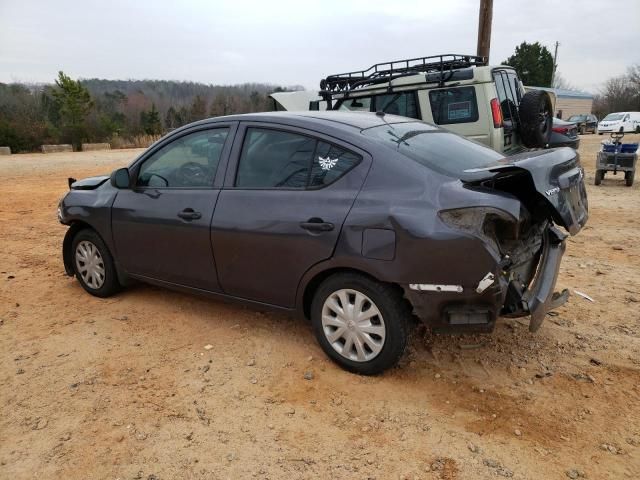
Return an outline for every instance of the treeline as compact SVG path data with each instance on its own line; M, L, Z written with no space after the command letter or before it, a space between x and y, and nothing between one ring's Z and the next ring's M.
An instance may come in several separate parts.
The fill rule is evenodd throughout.
M599 94L595 96L593 104L593 113L600 119L612 112L640 111L640 65L636 64L628 68L627 73L620 76L611 78L606 81Z
M190 122L214 116L271 110L268 96L271 92L301 89L297 87L284 88L266 84L252 83L230 86L220 86L189 82L146 80L104 80L100 79L74 80L61 72L53 85L0 84L0 146L10 146L13 152L24 152L37 150L42 144L72 143L77 150L82 142L111 142L113 147L130 146L141 146L140 138L152 138Z

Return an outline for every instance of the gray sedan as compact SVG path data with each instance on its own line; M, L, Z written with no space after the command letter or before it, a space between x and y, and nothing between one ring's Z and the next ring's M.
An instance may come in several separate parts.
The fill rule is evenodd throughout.
M565 302L567 293L553 293L567 234L577 234L587 220L587 202L579 156L570 148L534 151L506 158L490 149L432 125L415 120L381 113L306 112L240 115L204 120L174 131L149 148L130 165L105 176L70 182L70 189L58 207L59 220L70 227L61 246L65 269L93 296L108 297L135 280L176 289L291 312L310 318L318 340L327 355L347 370L374 375L395 364L404 351L412 314L439 332L491 332L499 316L530 317L530 330L538 330L547 311Z

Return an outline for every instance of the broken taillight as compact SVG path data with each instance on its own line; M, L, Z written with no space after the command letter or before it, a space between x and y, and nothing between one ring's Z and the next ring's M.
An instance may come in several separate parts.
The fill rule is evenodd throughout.
M493 119L494 128L499 128L503 127L503 118L501 109L499 101L496 97L490 101L491 110Z
M518 220L505 211L491 207L466 207L463 208L439 211L438 215L444 223L453 228L464 231L480 238L494 247L496 251L500 251L498 244L505 239L513 239L518 237Z

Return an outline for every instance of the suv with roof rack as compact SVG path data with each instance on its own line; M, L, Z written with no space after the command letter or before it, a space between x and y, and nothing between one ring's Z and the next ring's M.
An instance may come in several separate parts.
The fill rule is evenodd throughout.
M327 110L381 112L418 119L434 124L484 144L505 155L515 154L526 148L548 148L552 127L553 98L548 92L540 90L526 91L515 70L509 66L489 66L484 57L453 54L446 54L377 64L363 70L330 75L321 81L319 92L282 92L272 94L275 110Z

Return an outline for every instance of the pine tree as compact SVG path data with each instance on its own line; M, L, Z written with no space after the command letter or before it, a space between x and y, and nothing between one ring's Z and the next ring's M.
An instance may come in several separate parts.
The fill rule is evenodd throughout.
M159 135L162 131L162 126L160 118L160 114L156 108L155 104L152 104L152 109L146 112L144 110L140 115L140 123L142 128L146 134L153 135Z
M207 112L207 106L205 100L198 94L193 101L190 111L190 121L192 122L206 118Z
M538 42L531 44L524 42L516 47L514 55L511 56L502 64L514 67L523 83L528 86L551 87L551 82L553 70L553 58L549 50Z
M52 94L55 100L62 129L67 133L75 147L79 149L82 141L85 136L85 119L93 107L93 101L89 92L79 81L74 81L60 70L58 77L55 82L56 88L53 89Z

